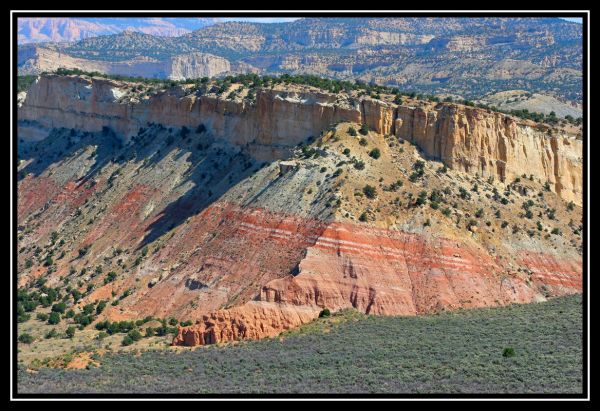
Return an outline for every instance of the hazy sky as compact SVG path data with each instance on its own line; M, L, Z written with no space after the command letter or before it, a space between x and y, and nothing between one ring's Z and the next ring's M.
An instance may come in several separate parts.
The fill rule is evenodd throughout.
M226 21L244 21L251 22L266 23L289 22L297 20L299 18L282 18L278 17L260 18L254 18L246 17L248 18L240 17L234 17L232 18L221 18L221 20Z
M299 18L282 18L278 17L266 18L256 18L246 17L248 18L240 17L233 17L231 18L222 18L222 20L227 21L243 21L263 23L289 22L296 20ZM568 21L582 24L582 18L576 17L566 17L564 18L560 18Z
M570 17L566 18L561 18L568 21L579 23L582 24L582 18L573 18Z

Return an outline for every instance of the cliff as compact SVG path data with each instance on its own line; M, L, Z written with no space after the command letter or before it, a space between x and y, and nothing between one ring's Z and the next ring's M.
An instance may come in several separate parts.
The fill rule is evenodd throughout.
M568 136L552 137L533 126L506 116L452 104L435 105L416 101L401 106L355 95L325 93L312 88L290 85L257 90L253 99L236 83L219 95L210 92L212 85L194 92L189 86L179 86L151 95L147 85L78 77L42 76L19 101L19 118L18 247L18 286L34 290L39 277L66 294L77 288L82 297L71 305L76 312L90 302L109 301L99 318L113 321L153 317L195 321L193 326L180 328L172 344L193 345L267 337L312 320L324 307L334 311L349 307L373 315L415 315L449 310L531 302L582 291L582 209L561 199L568 190L545 191L546 172L563 177L569 169L568 154L581 156L581 142ZM509 177L532 165L541 164L535 178L513 183ZM356 137L349 130L362 122L372 130ZM293 148L312 135L316 140L303 150ZM418 161L423 165L419 178L410 178ZM445 173L433 158L439 158L451 167ZM506 162L502 172L487 162Z
M131 94L131 85L104 79L76 77L49 76L40 77L29 91L19 110L19 137L26 139L41 135L49 129L63 127L94 132L108 126L127 140L150 122L179 127L196 128L201 122L216 136L240 146L248 146L257 158L269 160L286 156L291 148L338 122L365 123L373 130L381 134L390 135L416 143L428 157L441 160L450 168L497 179L504 182L524 174L548 183L562 198L581 205L582 167L582 141L556 131L551 136L547 130L503 114L455 104L441 104L418 107L391 104L368 98L356 100L320 92L303 93L260 89L256 95L256 101L226 99L216 95L188 95L183 88L172 89L141 100ZM184 61L179 71L183 77L186 72Z
M20 75L37 74L41 72L53 72L60 68L71 69L78 69L89 72L98 72L106 74L136 77L159 78L166 78L176 80L205 77L212 77L236 70L232 69L232 65L227 59L210 54L197 52L178 55L163 59L157 59L141 56L133 59L121 61L94 60L75 57L60 51L36 46L30 46L20 51L18 57L18 70ZM236 63L234 67L240 66Z

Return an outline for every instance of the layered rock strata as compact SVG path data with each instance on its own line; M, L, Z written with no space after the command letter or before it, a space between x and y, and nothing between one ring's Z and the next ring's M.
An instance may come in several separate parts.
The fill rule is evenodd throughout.
M306 249L306 255L299 263L297 272L271 281L262 287L257 300L239 306L205 315L192 326L181 327L173 345L198 345L268 337L316 318L321 309L328 308L333 311L348 308L354 308L364 313L378 315L417 315L461 308L475 308L536 301L543 301L546 297L581 292L581 261L564 259L549 253L522 250L517 260L531 272L517 271L510 260L492 257L476 245L467 241L431 237L395 230L380 229L339 222L325 223L307 222L308 226L321 226L316 232L299 231L297 226L282 226L275 220L262 219L251 224L245 223L239 226L244 235L235 241L243 241L249 249L257 243L255 237L267 237L282 244L295 244ZM258 210L239 210L240 215L264 213Z
M31 88L19 109L19 137L29 140L43 135L42 131L57 127L73 128L93 132L108 126L127 139L151 122L175 126L197 127L202 122L213 135L249 149L259 159L270 160L287 156L291 148L338 122L364 123L378 133L393 135L416 143L428 157L441 160L451 168L508 182L521 174L531 175L548 182L553 190L566 200L581 204L582 170L582 141L560 134L549 135L548 131L506 115L475 108L452 104L419 107L399 106L368 98L341 100L335 95L324 93L289 93L273 90L259 90L255 102L226 100L215 95L186 95L185 90L175 89L141 101L126 99L128 86L111 80L54 76L41 76Z
M89 72L98 72L106 74L136 77L161 78L179 80L191 78L212 77L233 71L238 64L232 65L229 60L212 54L196 52L178 55L165 59L159 60L148 57L141 57L124 61L110 61L86 59L75 57L57 50L32 46L20 51L18 58L18 69L20 75L31 75L46 71L51 72L60 68L67 69L78 69Z
M65 279L94 285L80 304L127 295L102 313L112 320L142 318L148 315L197 320L193 326L180 328L174 345L196 345L268 337L314 319L323 307L333 311L350 308L377 315L414 315L457 309L539 301L554 296L582 291L582 261L575 244L567 244L568 238L547 240L554 221L546 220L548 236L515 235L497 221L481 234L461 231L473 210L452 206L464 219L459 222L439 215L437 229L423 229L426 215L414 218L422 209L396 208L408 218L397 222L388 213L372 223L358 223L357 216L367 207L385 206L394 198L360 203L355 194L367 183L380 182L382 199L390 180L405 176L419 155L413 147L403 147L404 164L400 161L397 141L380 133L415 142L427 156L441 159L453 169L507 180L526 172L550 181L561 197L581 202L581 141L564 136L556 137L507 116L452 104L418 107L398 106L370 99L351 99L325 93L258 90L255 102L191 94L180 87L140 101L123 82L75 77L42 76L20 102L18 137L50 140L33 144L20 169L18 205L21 255L19 287L46 275L48 286L57 286ZM338 127L342 139L335 150L321 150L320 158L296 158L268 165L256 160L287 157L294 146L342 121L370 126L369 144L382 149L378 161L359 151L359 142ZM39 245L52 244L53 231L65 242L50 273L36 253ZM465 174L450 172L444 177L429 169L431 179L415 183L419 190L431 183L466 186ZM340 145L352 146L352 153L366 161L362 172L346 161L342 175L326 174L348 159ZM361 203L351 218L331 210L335 198L346 208ZM520 213L520 202L533 197L526 195L507 203L503 213ZM114 281L105 282L95 266L120 272ZM547 212L547 201L562 201L548 192L548 199L535 199L540 212ZM567 214L574 224L561 224L563 231L575 229L579 209ZM476 197L494 207L501 203L486 196ZM102 132L105 126L117 133Z

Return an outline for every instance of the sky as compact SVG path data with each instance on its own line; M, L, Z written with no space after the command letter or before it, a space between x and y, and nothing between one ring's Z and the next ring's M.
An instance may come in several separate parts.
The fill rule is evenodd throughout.
M582 24L583 20L582 18L565 18L567 17L563 18L562 19L572 22L574 22Z
M223 21L242 21L262 23L272 23L289 22L297 20L299 18L282 18L278 17L268 18L250 18L252 17L244 18L234 17L232 18L222 18ZM583 23L583 19L578 17L564 17L560 19L581 24Z
M299 18L280 18L276 17L272 18L239 18L235 17L237 18L221 18L221 20L226 21L244 21L248 22L269 23L274 23L289 22L297 20Z

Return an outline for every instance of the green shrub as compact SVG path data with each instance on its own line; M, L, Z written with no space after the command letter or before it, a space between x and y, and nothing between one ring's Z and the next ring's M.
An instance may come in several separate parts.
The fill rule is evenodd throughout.
M360 128L359 131L362 135L367 135L369 131L369 128L367 124L363 123Z
M108 303L104 300L101 300L96 307L96 314L100 314L105 308L107 304Z
M415 201L415 205L417 206L421 206L427 203L427 192L425 191L421 191Z
M44 337L46 339L48 339L56 337L58 334L54 328L53 328L47 332Z
M367 146L368 143L367 139L364 138L364 137L359 140L359 144L362 146Z
M28 314L22 313L24 314L18 314L17 317L17 321L18 323L22 323L27 321L32 317Z
M66 308L66 304L63 302L55 304L52 307L52 311L54 312L61 313L65 313Z
M27 333L22 333L24 334L19 335L18 340L19 342L27 344L31 344L34 340L34 337Z
M369 152L369 156L375 159L376 159L380 158L381 154L380 150L378 148L374 148Z
M113 271L112 271L108 273L104 280L104 284L107 284L115 280L117 276L117 273Z
M91 247L91 245L88 245L84 247L80 249L79 249L78 253L79 257L82 257L86 255Z
M127 333L127 335L130 339L131 338L132 341L138 341L142 339L142 337L141 333L137 330L132 330Z
M502 355L504 357L513 357L517 354L515 354L515 350L511 347L506 347L508 348L504 348Z
M48 323L52 325L56 325L57 324L61 321L60 314L57 312L51 312L48 319Z
M76 328L74 326L70 326L66 329L65 333L68 338L73 338L75 334Z
M359 221L364 222L366 222L368 219L367 213L365 212L363 212L359 217Z
M128 346L134 343L134 340L128 335L127 335L123 338L122 343L123 346Z
M348 132L349 135L354 137L357 136L357 131L353 127L349 127L347 132Z
M329 317L331 314L330 310L326 308L324 308L319 314L319 318L322 318Z
M377 195L376 188L370 185L366 185L362 190L366 197L370 199L374 199Z

